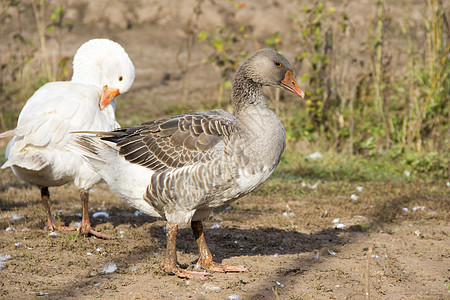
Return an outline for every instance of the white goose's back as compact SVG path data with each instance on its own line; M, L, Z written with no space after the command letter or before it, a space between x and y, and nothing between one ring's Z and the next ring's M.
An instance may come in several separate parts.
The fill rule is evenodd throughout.
M1 168L11 167L14 173L23 180L39 186L58 186L74 180L76 185L83 188L88 188L101 180L100 176L90 169L82 159L80 155L75 154L65 147L74 136L71 132L79 130L111 130L119 126L115 120L114 113L114 102L104 110L99 110L97 102L92 99L99 99L100 91L94 86L72 82L53 82L43 86L29 99L20 114L15 132L15 136L8 145L6 155L8 160Z

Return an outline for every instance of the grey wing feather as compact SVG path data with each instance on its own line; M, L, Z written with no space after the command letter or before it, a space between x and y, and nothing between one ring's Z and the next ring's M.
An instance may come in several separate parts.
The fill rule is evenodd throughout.
M218 110L214 110L209 112L183 115L162 119L141 124L141 126L120 129L115 131L110 135L102 138L102 139L115 142L119 148L119 154L128 161L156 171L161 171L170 168L182 167L188 165L201 161L203 162L211 160L214 156L214 152L219 144L224 142L233 130L234 126L235 117L228 113Z

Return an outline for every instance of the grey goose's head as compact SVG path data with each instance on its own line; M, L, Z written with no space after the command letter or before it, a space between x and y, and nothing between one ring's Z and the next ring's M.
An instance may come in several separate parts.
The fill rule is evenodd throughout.
M304 99L304 92L299 88L298 84L293 75L293 68L289 61L284 56L272 49L263 49L258 51L241 65L237 71L233 83L233 100L238 107L246 101L246 100L253 101L261 94L261 86L266 86L281 87Z

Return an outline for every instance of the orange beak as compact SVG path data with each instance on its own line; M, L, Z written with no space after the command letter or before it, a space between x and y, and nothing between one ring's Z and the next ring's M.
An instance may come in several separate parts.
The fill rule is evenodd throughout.
M102 90L100 99L99 104L100 109L103 110L109 102L110 103L119 93L119 89L108 88L106 85L102 88Z
M281 81L280 86L289 91L301 97L302 98L304 98L305 94L299 87L291 71L289 70L288 70L285 75L285 78Z

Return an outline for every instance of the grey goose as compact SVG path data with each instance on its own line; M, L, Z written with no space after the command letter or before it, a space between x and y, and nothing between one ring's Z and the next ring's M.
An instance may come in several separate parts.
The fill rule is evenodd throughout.
M79 153L75 153L69 149L69 141L75 137L69 133L78 130L112 130L120 127L115 118L116 96L129 90L134 80L135 74L135 69L128 55L122 47L117 43L107 39L93 39L83 44L76 52L73 62L73 75L71 81L50 82L41 87L28 99L19 116L16 129L0 134L0 138L12 138L7 147L6 154L7 161L1 168L10 167L17 177L40 188L42 200L47 213L48 229L73 230L107 239L112 238L92 229L88 212L89 189L101 181L101 177L88 166ZM48 187L60 186L70 182L74 183L79 189L82 206L82 218L81 225L77 228L58 226L52 216L50 208L50 195Z
M176 250L176 238L179 225L191 225L199 250L199 257L197 265L207 271L224 272L246 271L246 268L225 265L214 262L205 241L202 222L211 213L212 209L225 205L251 192L267 180L277 166L285 147L286 139L284 127L278 118L267 106L262 91L262 86L282 87L303 98L304 94L299 87L293 75L293 68L286 58L270 48L258 51L238 68L233 81L232 90L232 99L235 109L234 115L222 110L187 114L170 117L144 123L139 126L121 129L110 132L90 132L96 135L79 135L73 146L102 177L114 192L136 208L149 215L167 220L166 232L167 238L167 252L161 266L165 272L187 278L205 278L210 273L181 269L178 264Z

